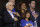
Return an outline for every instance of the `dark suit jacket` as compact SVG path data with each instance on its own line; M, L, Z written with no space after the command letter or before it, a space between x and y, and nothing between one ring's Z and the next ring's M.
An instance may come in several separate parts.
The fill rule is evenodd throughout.
M2 18L2 16L0 16L0 27L3 27Z
M2 11L0 9L0 27L3 27L2 18Z
M6 11L5 13L4 11L3 18L3 27L16 27L15 23L16 25L17 23L13 20L15 19L12 19L11 15Z
M38 27L40 27L40 15L37 17L36 22L37 20L37 23ZM31 10L28 8L28 10L31 14L31 19L34 23L35 19L32 14ZM35 13L37 12L39 15L40 14L40 13L38 13L36 10Z

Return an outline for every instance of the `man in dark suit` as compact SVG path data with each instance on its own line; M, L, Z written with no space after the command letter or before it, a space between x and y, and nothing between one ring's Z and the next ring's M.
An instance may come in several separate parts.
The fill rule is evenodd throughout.
M4 23L3 27L17 27L17 24L16 26L18 19L17 17L16 19L14 12L12 11L14 7L14 6L13 2L9 2L5 4L7 5L6 6L7 12L6 10L3 14L3 25Z
M35 3L36 5L35 1L31 1L29 4L29 8L30 7L28 10L31 14L32 21L35 23L36 21L36 24L33 24L37 27L40 27L39 25L40 25L39 13L36 11L35 10Z

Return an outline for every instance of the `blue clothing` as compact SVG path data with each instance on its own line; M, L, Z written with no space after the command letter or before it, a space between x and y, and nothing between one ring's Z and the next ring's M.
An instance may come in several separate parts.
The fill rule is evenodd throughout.
M16 12L15 9L14 7L12 11L15 12Z
M34 25L32 21L27 21L24 19L22 19L20 25L21 23L21 27L27 26L27 24L30 24L28 23L32 24L32 27Z

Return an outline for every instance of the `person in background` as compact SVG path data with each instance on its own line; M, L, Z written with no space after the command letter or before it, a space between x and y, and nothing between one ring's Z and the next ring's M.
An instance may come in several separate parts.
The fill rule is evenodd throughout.
M15 0L8 0L9 2L13 2L15 5Z
M21 20L22 19L25 17L25 13L27 10L26 3L23 1L19 3L18 6L18 11L16 11L20 14L19 25Z
M20 25L21 23L21 27L33 27L34 24L33 23L31 20L31 16L29 11L27 11L26 16L23 20L22 18Z
M19 7L18 13L20 14L20 17L23 17L21 19L25 17L25 12L27 11L26 2L22 1L19 5L18 3Z
M39 25L40 25L39 13L35 10L36 2L37 1L33 0L29 2L29 6L28 10L31 14L32 21L36 24L33 25L36 27L40 27Z
M21 20L22 19L25 17L25 13L27 10L26 3L23 1L19 3L18 6L18 11L16 11L20 14L19 25Z
M13 2L7 2L6 5L7 12L6 10L3 14L3 27L17 27L17 24L18 18L17 18L12 10L13 10L14 6Z

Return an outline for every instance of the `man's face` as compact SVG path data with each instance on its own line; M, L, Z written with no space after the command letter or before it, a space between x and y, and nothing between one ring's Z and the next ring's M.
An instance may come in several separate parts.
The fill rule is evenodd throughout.
M32 8L35 8L35 1L32 1L30 4L31 9Z
M13 3L9 3L8 8L9 10L13 10L14 6L14 4Z

